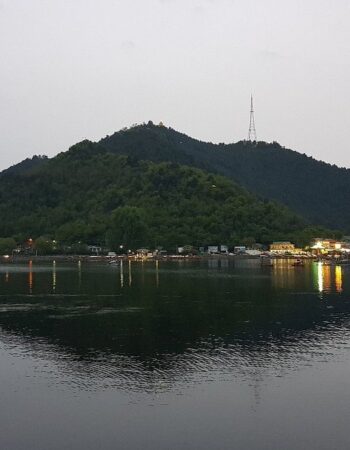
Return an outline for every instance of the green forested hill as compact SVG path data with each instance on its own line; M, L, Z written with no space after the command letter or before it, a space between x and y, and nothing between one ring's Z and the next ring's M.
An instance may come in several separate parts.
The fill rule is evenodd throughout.
M12 166L0 172L0 176L6 174L21 174L28 173L36 169L45 163L48 159L48 157L44 155L36 155L31 158L27 158L19 163Z
M8 171L0 174L0 237L16 236L18 240L45 235L68 244L73 242L104 243L106 238L112 246L126 245L130 248L141 246L162 246L170 250L176 246L185 244L200 245L217 243L236 244L248 239L264 243L280 239L290 239L300 243L323 231L307 228L306 222L284 207L268 201L259 200L231 181L219 175L214 175L195 168L167 162L156 163L142 160L135 157L110 153L103 145L84 141L54 158L43 161L31 170Z
M121 154L125 154L154 161L171 161L194 166L229 177L252 192L264 198L273 199L284 204L313 223L318 223L329 227L343 229L350 232L350 170L336 167L284 148L276 143L269 144L262 142L255 144L244 142L227 145L222 144L216 145L195 140L170 128L148 124L123 130L105 138L100 143L110 151Z

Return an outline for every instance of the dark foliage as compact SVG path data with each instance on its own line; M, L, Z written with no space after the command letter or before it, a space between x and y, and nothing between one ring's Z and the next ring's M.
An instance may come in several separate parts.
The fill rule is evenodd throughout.
M131 156L112 154L105 145L84 141L30 171L2 173L0 177L0 236L13 236L20 240L45 236L45 240L53 239L66 244L79 243L104 244L106 239L113 249L121 245L133 248L141 246L152 247L160 246L172 250L178 245L190 244L195 246L222 243L233 245L254 238L257 242L267 243L273 240L286 239L303 244L314 235L326 234L325 230L309 228L305 221L284 207L269 201L262 201L226 178L172 162L156 163L142 160L130 150ZM136 147L143 145L142 131L155 132L147 128L134 131L142 133Z
M147 125L139 126L118 132L102 140L100 144L113 153L130 155L134 158L145 159L157 162L170 161L193 166L229 177L247 189L263 198L272 199L284 204L311 222L334 228L350 231L350 170L321 162L305 155L283 148L277 143L258 142L257 144L243 141L231 145L205 143L191 138L172 129L147 123Z
M1 172L0 173L0 177L5 174L22 174L27 173L39 167L45 163L48 159L48 157L44 155L35 155L31 158L27 158L21 162L10 167Z

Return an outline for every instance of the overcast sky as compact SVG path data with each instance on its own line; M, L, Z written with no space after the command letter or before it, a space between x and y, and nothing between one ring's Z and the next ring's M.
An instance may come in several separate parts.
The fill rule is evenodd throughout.
M258 140L276 141L285 146L338 165L350 167L350 0L69 0L0 0L0 170L33 154L53 155L84 138L96 140L125 126L150 120L165 124L202 140L228 143L246 138L249 124L250 92L254 94Z

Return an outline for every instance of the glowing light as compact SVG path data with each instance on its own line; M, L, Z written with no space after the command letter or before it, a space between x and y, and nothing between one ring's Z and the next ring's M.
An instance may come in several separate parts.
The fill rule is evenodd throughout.
M335 269L335 283L336 291L340 293L341 291L342 293L342 267L340 266L336 266Z
M33 284L33 278L32 265L32 261L29 261L29 268L28 279L29 293L32 294Z
M326 292L331 292L332 288L332 273L333 271L331 266L327 265L323 265L322 271L323 275L323 291Z
M318 265L318 273L317 271L318 279L318 289L321 294L323 291L323 266L322 262L319 262Z

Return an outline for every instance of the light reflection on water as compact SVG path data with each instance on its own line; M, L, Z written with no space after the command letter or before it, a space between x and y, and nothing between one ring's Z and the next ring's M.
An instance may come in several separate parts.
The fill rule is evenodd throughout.
M314 314L321 315L320 324L330 326L333 315L327 312L327 321L323 319L324 310L319 310L316 293L332 296L343 293L343 268L339 266L326 266L321 263L307 263L306 268L294 268L289 261L277 260L272 268L261 267L255 262L239 261L234 264L230 260L212 260L196 263L188 262L172 263L156 261L150 262L121 262L119 267L84 264L80 261L72 267L55 261L50 265L37 265L30 261L26 270L21 266L6 267L4 271L4 283L1 292L0 314L13 313L9 320L9 335L11 335L11 321L16 322L16 313L26 313L21 319L25 330L30 330L33 318L39 313L46 313L40 320L59 320L63 326L63 334L66 320L93 318L95 322L97 317L144 312L145 318L154 320L154 315L161 321L168 318L165 314L175 308L180 334L182 322L188 320L187 313L195 314L197 305L205 308L201 312L210 330L213 296L217 296L217 315L233 315L233 329L227 324L214 328L215 345L213 349L218 349L217 341L237 350L239 342L256 347L257 343L272 344L277 335L276 348L279 340L283 337L285 347L287 341L289 347L300 330L293 327L294 316L285 318L284 314L301 314L309 304ZM294 295L302 294L309 297L304 305L298 305L299 311L295 313L293 301L279 300L288 293ZM261 305L256 300L261 296L273 304L273 315L259 317ZM189 347L198 345L198 338L207 343L209 329L188 341ZM307 337L308 345L316 327L306 325L301 328ZM163 330L166 349L170 328ZM40 326L33 331L32 338L42 333ZM97 352L111 351L109 347L101 345ZM184 343L180 353L183 359L187 351ZM114 303L117 298L123 299L123 307ZM192 324L186 323L186 332L191 333ZM160 304L149 300L158 296L161 300ZM16 335L21 336L21 327L16 327ZM301 339L295 348L299 348L305 342ZM209 362L216 361L211 351ZM73 282L76 273L78 280L78 286ZM343 315L347 326L347 309ZM27 284L22 275L27 271ZM51 271L51 284L47 275ZM126 336L133 331L125 330ZM174 348L178 344L175 337ZM28 293L30 301L25 300ZM96 323L92 322L92 331ZM194 332L198 324L193 325Z
M29 294L32 294L33 284L33 274L32 265L32 261L29 261L29 265L28 278Z
M322 263L320 261L317 265L317 283L319 292L322 293L324 289L324 285L323 278L324 267Z
M304 268L293 267L290 261L275 261L274 267L260 267L259 261L239 261L211 259L200 261L162 262L123 262L119 267L78 262L74 264L55 263L0 266L0 393L2 403L10 402L17 415L12 419L25 426L38 404L38 396L47 399L46 417L51 443L37 431L35 443L19 445L18 437L10 431L0 434L1 448L65 448L61 432L55 432L54 422L69 435L71 429L80 435L81 441L71 440L68 448L99 448L87 430L94 428L92 418L85 417L85 411L98 410L102 434L100 448L115 448L115 442L122 448L232 448L233 442L239 449L302 448L331 448L324 431L326 422L338 429L335 449L347 448L347 426L340 427L340 417L346 416L347 376L350 360L350 324L349 269L307 262ZM147 411L150 405L162 411L157 419L169 427L165 439ZM282 441L257 429L257 419L267 430L272 426L269 420L273 417ZM315 416L320 423L317 433L310 436L301 425ZM127 422L108 428L109 420L116 414ZM133 421L140 412L139 426L143 431L135 434ZM313 406L327 399L329 407L315 411ZM237 427L226 423L227 417L235 417ZM183 427L189 430L189 437L181 441ZM74 419L69 423L63 419L74 410ZM286 419L285 411L293 412L293 421ZM209 431L214 427L222 430L218 436ZM54 414L55 408L62 408L59 420ZM201 432L195 432L198 420L202 423ZM0 420L7 424L5 415L0 412ZM155 441L148 441L148 434L155 436Z
M337 292L341 293L342 291L342 267L340 266L336 266L335 269L335 288Z
M312 262L308 261L305 263L305 267L294 267L291 259L290 261L281 259L275 261L272 269L274 285L279 288L288 288L294 290L297 283L300 284L301 279L305 278L305 286L310 287L308 281L312 281L313 286L320 294L327 293L341 293L343 289L343 271L348 269L338 265L326 265L321 262Z
M316 262L318 263L314 263L314 274L317 280L317 284L318 290L320 294L325 293L329 293L334 292L341 293L343 289L343 272L344 268L339 265L326 265L321 262Z

